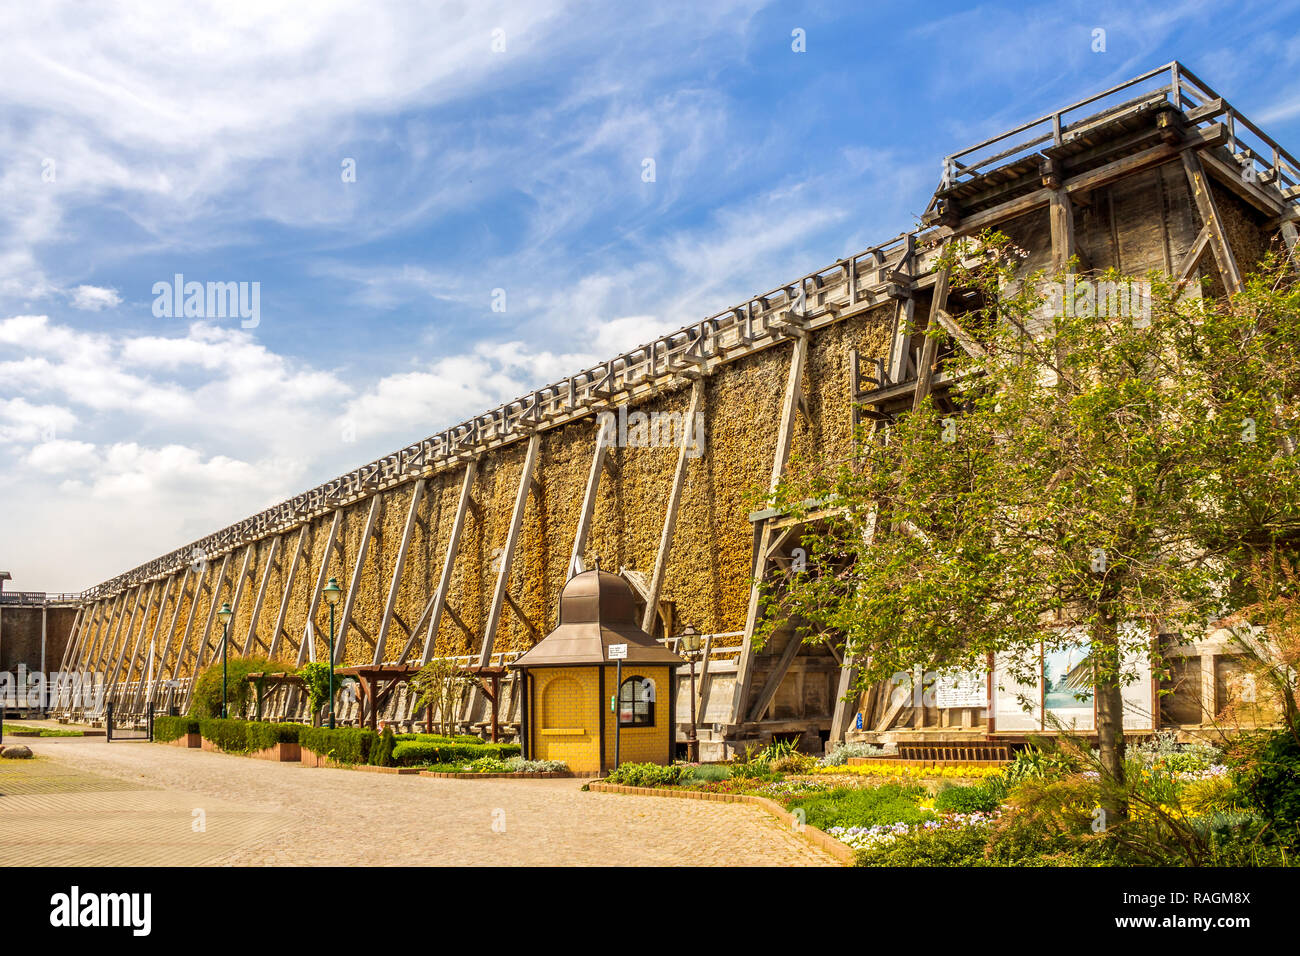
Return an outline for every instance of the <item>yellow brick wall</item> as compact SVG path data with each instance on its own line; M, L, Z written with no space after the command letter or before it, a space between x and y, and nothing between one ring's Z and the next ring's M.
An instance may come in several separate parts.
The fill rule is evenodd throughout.
M533 685L530 758L542 760L563 760L575 772L600 771L600 741L599 734L600 706L599 673L597 667L574 667L570 668L539 668L531 671ZM580 730L580 733L550 733L557 730Z
M635 676L651 679L655 686L654 725L649 727L625 727L621 728L619 760L623 763L648 763L665 764L669 762L669 736L672 732L672 706L669 685L669 668L665 666L652 667L629 665L622 669L623 680ZM605 709L606 725L605 729L607 765L612 768L614 764L616 713L610 711L610 700L617 692L617 669L615 665L607 665L605 679L606 693L602 705Z

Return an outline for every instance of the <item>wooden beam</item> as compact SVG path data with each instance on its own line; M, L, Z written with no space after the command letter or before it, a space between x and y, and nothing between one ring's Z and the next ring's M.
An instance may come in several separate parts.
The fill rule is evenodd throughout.
M522 525L525 507L540 446L541 434L535 432L529 440L506 541L500 556L501 562L493 598L483 635L480 656L480 666L486 666L490 659L509 581L514 552Z
M159 681L163 680L164 669L168 668L171 657L173 647L176 643L176 628L179 621L180 608L186 597L190 576L192 572L191 565L185 564L183 570L181 581L173 601L173 609L172 618L167 630L165 643L158 664L158 677Z
M963 329L943 308L936 313L936 318L940 325L957 341L960 346L969 356L982 359L987 358L987 350L972 336Z
M1297 253L1297 246L1300 241L1300 234L1294 221L1285 220L1278 226L1293 269L1300 272L1300 257Z
M243 592L247 578L251 575L250 567L252 554L256 546L256 542L250 542L245 549L231 604L233 615L227 627L223 629L224 636L223 641L229 644L229 635L237 624Z
M59 671L65 674L77 672L88 640L96 631L102 618L105 601L99 600L89 605L89 612L80 620L75 642L71 642L66 649L64 657L60 664Z
M199 566L193 592L190 599L190 605L184 632L178 646L176 656L169 670L168 680L177 680L179 671L188 655L189 640L201 593L207 587L206 580L208 563L203 561ZM186 566L192 568L192 565Z
M457 508L448 542L437 590L434 595L427 633L421 659L421 664L428 664L432 658L442 614L444 610L469 505L472 500L472 494L478 466L477 459L472 459L467 463Z
M1187 150L1182 153L1182 163L1194 198L1203 223L1210 228L1210 245L1216 259L1225 289L1230 295L1239 292L1242 286L1242 277L1231 249L1227 242L1220 215L1202 166L1195 151Z
M797 633L792 632L775 668L769 676L762 691L754 702L747 715L749 721L758 721L775 696L803 642Z
M112 651L116 646L125 618L125 610L134 595L138 595L140 585L123 591L119 598L119 605L115 613L116 621L110 627L96 652L92 671L97 672L105 670L112 658L105 655L111 655Z
M286 619L290 595L310 527L309 523L304 523L300 529L293 556L285 573L281 600L268 649L268 657L274 659L279 649L280 643L285 634L284 623Z
M535 643L540 640L542 636L534 624L531 622L523 609L507 589L505 596L505 600L507 605L514 613L519 620L526 628Z
M319 608L323 589L327 583L330 560L336 543L342 516L342 508L334 510L333 516L322 556L314 589L311 598L297 655L296 666L300 669L310 656L311 661L315 661L315 639L313 623Z
M939 337L934 333L941 326L937 315L945 308L951 268L945 264L939 269L930 308L930 318L917 373L917 385L913 401L913 411L917 410L930 393L939 343ZM946 252L949 246L945 245L940 254Z
M470 642L476 639L477 635L466 623L449 603L444 603L443 610L456 626L460 628Z
M338 623L334 653L334 661L336 665L342 660L345 653L347 631L355 605L365 561L371 539L383 505L383 495L375 494L372 498L349 585L344 601L342 614Z
M83 625L83 615L87 624L93 615L97 604L89 605L91 614L85 614L87 605L83 604L78 607L73 626L69 634L69 638L65 646L64 651L57 668L60 673L64 672L67 668L68 663L74 656L76 649L82 638L81 629Z
M376 640L372 663L378 666L382 661L388 630L394 617L405 561L415 528L419 505L422 499L426 483L425 479L421 478L416 483L413 489L407 519L395 561L388 595Z
M218 601L226 576L231 552L227 551L223 556L220 568L209 592L209 609L201 640L196 643L194 661L189 675L190 679L182 709L187 712L194 693L196 679L203 664L209 643L212 629L218 609Z
M271 573L276 564L281 535L276 535L271 540L270 550L265 561L265 566L252 609L245 639L242 644L241 655L247 656L250 647L255 637Z
M196 647L196 654L192 674L196 675L205 662L211 638L211 634L219 607L218 603L222 588L225 582L231 552L226 552L223 557L220 569L211 589L208 613L201 641Z
M1073 214L1069 195L1064 188L1057 188L1052 190L1049 200L1049 216L1052 250L1052 270L1057 275L1064 274L1069 268L1070 261L1075 251Z
M1176 279L1179 288L1186 284L1211 240L1212 234L1210 228L1207 223L1201 230L1192 246L1181 261Z
M654 567L648 588L647 599L641 627L643 631L652 634L657 612L658 601L664 582L675 529L676 520L686 476L687 465L691 456L690 441L704 391L704 381L698 378L693 384L688 411L682 422L681 445L671 486ZM703 449L695 449L694 453L697 457Z
M145 602L137 607L137 612L143 607L143 614L138 631L135 626L136 617L133 612L131 626L126 635L122 646L116 657L112 674L107 685L107 700L117 701L118 696L114 685L122 671L123 664L127 662L127 647L131 646L131 657L123 681L128 681L143 634L147 627L149 616L157 590L157 580L150 584ZM132 631L136 632L133 640L131 635Z
M616 427L613 416L598 417L595 447L582 502L566 577L570 578L585 569L584 555L593 517L601 476L604 470L609 446L616 440L614 433Z
M733 718L740 714L751 690L753 667L753 637L761 611L761 582L765 579L773 531L772 521L763 521L757 544L755 578L751 585L742 646L737 666L732 711ZM794 339L782 405L782 411L768 486L769 491L775 491L784 472L790 453L804 368L806 364L809 345L809 335Z
M147 669L145 662L141 661L139 678L136 691L132 695L129 705L131 713L140 713L139 706L149 697L146 685L152 674L157 640L174 579L174 576L169 576L165 582L162 596L158 604L154 626L150 635L147 659L149 663Z

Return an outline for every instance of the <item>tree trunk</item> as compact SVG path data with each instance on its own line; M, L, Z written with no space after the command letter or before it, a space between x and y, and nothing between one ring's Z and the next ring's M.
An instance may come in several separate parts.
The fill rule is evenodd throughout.
M1122 720L1123 705L1120 678L1120 650L1116 622L1111 614L1105 611L1100 614L1091 650L1096 681L1096 707L1099 756L1104 776L1104 806L1108 814L1120 820L1127 815L1127 801L1124 797L1125 773L1125 745Z

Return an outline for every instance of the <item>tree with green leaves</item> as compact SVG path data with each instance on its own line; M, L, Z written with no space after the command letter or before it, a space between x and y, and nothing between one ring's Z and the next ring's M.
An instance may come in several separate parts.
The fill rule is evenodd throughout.
M438 717L438 722L444 733L450 735L455 733L456 711L465 689L473 683L473 678L463 670L455 660L448 658L434 658L424 665L412 680L416 701L413 712L429 707Z
M1157 633L1202 637L1208 623L1249 599L1249 558L1274 549L1293 553L1300 542L1300 474L1292 436L1300 407L1300 290L1283 264L1267 263L1230 302L1192 295L1155 275L1141 288L1112 273L1081 284L1019 270L1022 257L1002 236L988 235L946 254L953 285L985 304L959 316L976 347L943 359L953 381L946 413L929 396L917 410L863 426L853 460L829 471L795 467L771 496L769 505L807 520L800 543L807 559L762 583L766 611L757 636L759 644L778 627L793 626L805 641L842 640L859 667L858 690L913 667L983 669L990 654L999 654L1016 682L1036 684L1038 653L1086 642L1096 697L1099 756L1108 776L1123 781L1122 689L1144 657L1159 667ZM1138 289L1150 295L1107 296L1108 291Z

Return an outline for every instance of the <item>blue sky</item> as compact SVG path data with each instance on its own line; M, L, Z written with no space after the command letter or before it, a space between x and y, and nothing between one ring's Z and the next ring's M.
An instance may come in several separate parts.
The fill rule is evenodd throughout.
M156 3L131 13L65 3L7 5L0 17L0 558L19 589L78 590L502 401L904 230L924 211L945 155L1177 57L1292 151L1300 149L1300 11L1295 3L829 4L521 4L453 0L415 4ZM260 321L155 316L153 286L179 272L188 280L260 283ZM1092 51L1096 28L1105 30L1106 51ZM806 51L792 50L794 30L804 31ZM505 311L492 310L494 290L504 290Z

